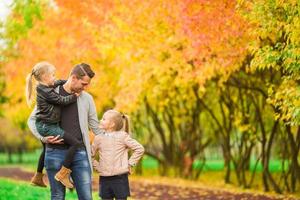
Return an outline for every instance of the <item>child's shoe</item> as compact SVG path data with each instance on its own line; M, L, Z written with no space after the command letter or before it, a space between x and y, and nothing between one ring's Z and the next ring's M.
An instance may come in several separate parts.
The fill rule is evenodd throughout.
M47 186L43 180L43 178L44 174L42 173L36 172L34 176L32 177L31 182L32 185L43 187L47 187Z
M57 173L56 172L55 179L60 182L64 185L64 186L68 188L72 188L74 187L72 183L70 181L70 175L72 171L69 169L63 166L62 167Z

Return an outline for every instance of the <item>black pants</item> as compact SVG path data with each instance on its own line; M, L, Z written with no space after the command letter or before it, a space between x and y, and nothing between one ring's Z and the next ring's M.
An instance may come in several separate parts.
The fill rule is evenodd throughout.
M44 166L45 151L45 145L46 144L42 143L43 149L41 154L39 158L37 170L37 172L42 173Z
M70 146L67 152L64 162L63 161L63 166L67 168L70 168L76 151L78 148L83 147L83 144L76 138L69 133L67 132L66 131L63 137L65 143L69 145L71 145Z
M99 179L99 184L100 182L99 189L100 193L99 196L104 200L111 200L115 198L115 199L120 200L126 200L129 195L130 197L130 191L128 178L128 174L127 173L125 174L118 175L112 176L100 176Z

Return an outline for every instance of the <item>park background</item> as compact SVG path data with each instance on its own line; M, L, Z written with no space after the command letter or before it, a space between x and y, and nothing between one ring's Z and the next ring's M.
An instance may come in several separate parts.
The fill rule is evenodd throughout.
M13 178L14 172L7 169L21 169L29 173L34 171L41 148L39 141L31 134L27 126L27 120L32 108L27 106L25 98L25 78L35 63L45 60L55 64L59 78L66 79L72 66L81 62L89 63L96 74L88 90L93 95L100 119L106 109L115 108L129 115L132 123L132 136L142 143L146 150L143 160L136 168L132 179L141 185L146 181L157 184L197 188L205 196L207 191L218 191L224 189L239 193L246 191L251 193L272 192L274 198L283 198L278 194L292 194L296 199L300 192L300 46L300 0L294 0L123 0L12 0L7 4L9 11L1 23L0 36L0 114L0 169L6 170L7 178L0 178L0 199L47 199L50 191L32 187L18 176ZM157 186L145 199L199 199L191 193L182 194L180 188L171 194ZM134 189L132 199L143 199ZM70 192L68 198L76 198L75 194ZM222 200L222 191L218 197Z

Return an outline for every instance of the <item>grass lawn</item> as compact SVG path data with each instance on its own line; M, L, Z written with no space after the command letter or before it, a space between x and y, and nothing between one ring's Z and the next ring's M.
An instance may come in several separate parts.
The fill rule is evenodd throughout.
M140 185L143 181L147 183L157 184L161 186L167 185L168 186L179 186L189 188L198 187L204 189L216 191L217 190L221 192L224 191L234 193L250 193L254 195L260 194L263 195L268 195L276 197L280 197L276 193L272 192L266 193L262 191L261 185L257 185L250 189L245 189L229 184L224 184L221 177L225 174L218 172L209 172L201 176L198 181L186 180L178 178L162 177L148 174L148 176L138 176L134 175L129 178L132 182L138 183L138 185L135 185L135 190L136 194L142 191L142 194L146 190L151 188L150 186ZM22 199L29 200L50 199L50 193L49 188L41 188L32 186L28 183L30 182L11 180L13 179L0 178L0 200L13 200ZM78 199L77 198L76 192L71 192L67 190L66 200ZM295 199L300 199L299 195L294 194L289 196ZM98 192L93 192L93 199L98 199ZM141 186L145 188L137 192ZM161 187L159 191L155 192L162 192ZM133 200L131 197L127 200ZM154 188L152 185L152 189ZM96 174L93 175L96 176Z
M24 153L22 157L22 165L28 165L29 168L35 169L37 165L38 159L40 155L40 150L36 150L36 151ZM214 160L210 160L208 159L205 164L204 168L202 169L205 171L222 171L224 168L224 161L221 159ZM152 170L156 171L157 170L159 165L157 161L152 158L148 156L144 156L143 160L142 161L142 168L146 170ZM1 166L9 164L10 165L15 164L19 164L19 158L18 154L12 154L12 163L8 163L8 159L7 154L3 153L0 153L0 164ZM281 172L282 165L282 161L274 159L270 161L270 165L269 168L270 172ZM251 159L250 166L250 171L254 171L254 166L256 161L253 159ZM197 160L194 164L194 168L197 169L201 166L201 162ZM259 163L256 169L257 173L262 171L262 165L263 164ZM285 166L287 166L287 162L285 162Z
M18 200L22 199L23 200L35 200L50 199L50 192L49 188L43 188L31 186L28 182L18 181L16 181L8 179L0 178L0 200ZM66 197L69 200L78 199L75 191L73 192L69 192L71 191L67 190ZM93 195L93 199L99 199L98 194L94 192Z
M225 172L223 170L224 165L222 160L210 160L205 167L203 171L198 180L190 181L182 185L193 185L198 184L214 188L220 188L238 190L242 192L248 191L243 188L238 187L238 183L234 172L233 170L231 178L232 184L225 184L224 181ZM26 199L49 199L50 195L49 189L42 189L30 186L28 183L23 182L14 182L9 180L10 184L0 182L0 199L21 199L16 197L25 195ZM163 178L159 175L157 166L158 166L157 161L145 156L143 161L142 166L143 171L142 176L136 174L130 177L133 178L135 177L144 179L157 180L157 182L176 183L181 182L186 182L186 180L180 179L172 179L177 174L172 174L172 172L168 178ZM13 155L13 163L7 163L7 155L0 153L0 167L20 167L27 171L33 172L36 168L39 151L28 153L24 154L23 163L18 163L18 158L16 154ZM259 164L257 171L253 184L251 188L252 192L263 192L263 189L261 173L261 167ZM278 181L280 178L281 165L282 163L278 160L273 160L270 169L274 178ZM67 199L76 199L76 194L70 193ZM252 171L248 171L246 175L248 182L252 174ZM17 184L17 187L22 189L13 190L13 184ZM98 199L97 193L93 193L94 199ZM195 164L195 168L198 168L199 162ZM5 197L5 193L6 195L10 195L12 196ZM299 194L293 194L298 196L300 198ZM249 167L253 169L253 165ZM97 176L96 172L93 176ZM296 189L299 191L300 187ZM31 193L27 191L33 191ZM45 195L40 197L39 195ZM11 184L11 188L9 188ZM48 198L41 198L46 197Z

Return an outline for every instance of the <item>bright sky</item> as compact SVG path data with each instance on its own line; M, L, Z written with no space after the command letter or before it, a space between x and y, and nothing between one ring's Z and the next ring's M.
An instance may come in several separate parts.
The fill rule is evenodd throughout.
M11 4L13 0L0 0L0 19L2 22L9 13L10 9L9 10L9 5Z

